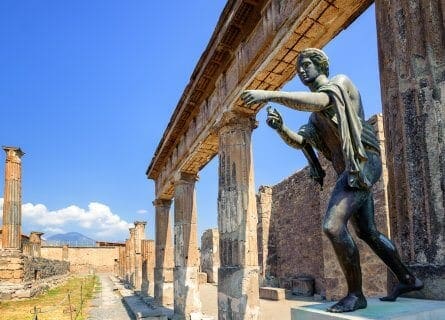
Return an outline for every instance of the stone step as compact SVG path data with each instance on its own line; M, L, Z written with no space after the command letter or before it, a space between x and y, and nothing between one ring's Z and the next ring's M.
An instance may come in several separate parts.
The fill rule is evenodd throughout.
M269 287L260 287L259 291L259 295L260 299L275 300L275 301L284 300L285 298L285 289L281 288Z

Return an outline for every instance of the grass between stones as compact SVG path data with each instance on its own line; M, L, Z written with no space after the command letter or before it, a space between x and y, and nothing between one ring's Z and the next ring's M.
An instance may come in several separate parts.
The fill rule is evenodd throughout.
M94 293L100 290L100 282L97 276L90 275L88 276L76 276L69 279L62 285L54 288L34 298L25 300L0 302L0 320L31 320L36 319L40 320L51 319L56 319L83 320L87 318L87 312ZM37 311L37 319L35 314Z

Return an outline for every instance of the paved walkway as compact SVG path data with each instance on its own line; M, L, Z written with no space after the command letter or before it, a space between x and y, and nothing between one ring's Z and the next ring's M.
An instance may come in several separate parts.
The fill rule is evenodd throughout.
M92 307L90 310L89 315L87 319L92 320L135 320L130 311L128 311L119 292L115 290L115 287L113 283L110 279L108 274L98 274L101 282L101 291L97 293L96 297L92 301Z

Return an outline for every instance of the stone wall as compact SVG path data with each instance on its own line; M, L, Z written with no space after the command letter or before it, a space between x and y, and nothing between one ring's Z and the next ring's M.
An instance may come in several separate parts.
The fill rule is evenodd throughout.
M0 300L6 300L28 298L32 297L46 289L66 280L69 273L69 262L52 260L23 255L19 250L0 250Z
M24 256L23 259L24 264L23 265L24 278L23 279L25 282L30 281L35 281L56 276L68 274L70 270L70 263L66 261L51 260L43 258L32 257Z
M322 220L336 179L336 175L329 162L321 157L320 161L326 172L324 187L321 191L320 186L309 178L309 168L304 168L273 187L261 187L257 197L259 221L259 236L268 237L259 242L259 254L261 267L265 270L265 282L276 279L275 285L286 288L290 288L292 278L299 276L312 276L315 280L315 292L332 299L340 298L346 291L346 283L329 240L324 235L322 231ZM363 285L365 294L369 296L386 294L387 286L387 268L370 249L360 240L356 237L351 228L349 228L359 248L363 275ZM386 164L383 160L384 169L381 179L374 185L373 192L375 203L375 218L378 229L384 234L389 235L388 206L386 187L387 179ZM383 158L385 154L383 133L382 116L378 115L369 120L374 126L381 145Z
M43 246L41 249L41 257L54 260L62 260L70 262L70 271L76 273L89 273L93 271L98 272L114 272L115 264L115 260L119 260L119 247L68 247L66 255L64 254L63 247L51 247Z

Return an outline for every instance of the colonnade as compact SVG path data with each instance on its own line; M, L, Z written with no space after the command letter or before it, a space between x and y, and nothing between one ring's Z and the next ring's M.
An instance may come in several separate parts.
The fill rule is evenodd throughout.
M251 141L251 135L256 123L255 119L247 114L235 112L226 112L218 123L219 147L219 185L218 208L218 228L220 235L220 266L218 274L218 307L220 315L225 315L222 319L255 319L259 316L258 260L256 227L257 229L257 216ZM156 199L153 203L156 209L156 239L155 300L162 305L174 305L175 316L179 319L188 319L191 314L200 314L201 310L198 288L199 253L198 249L196 192L195 187L199 173L179 172L175 175L173 199ZM170 209L174 200L174 246L172 245L171 232Z
M143 295L148 295L152 296L154 292L154 240L145 240L145 231L146 221L134 221L134 228L129 229L130 238L125 241L125 246L119 247L119 254L117 270L118 276L133 288L137 292L141 293Z

